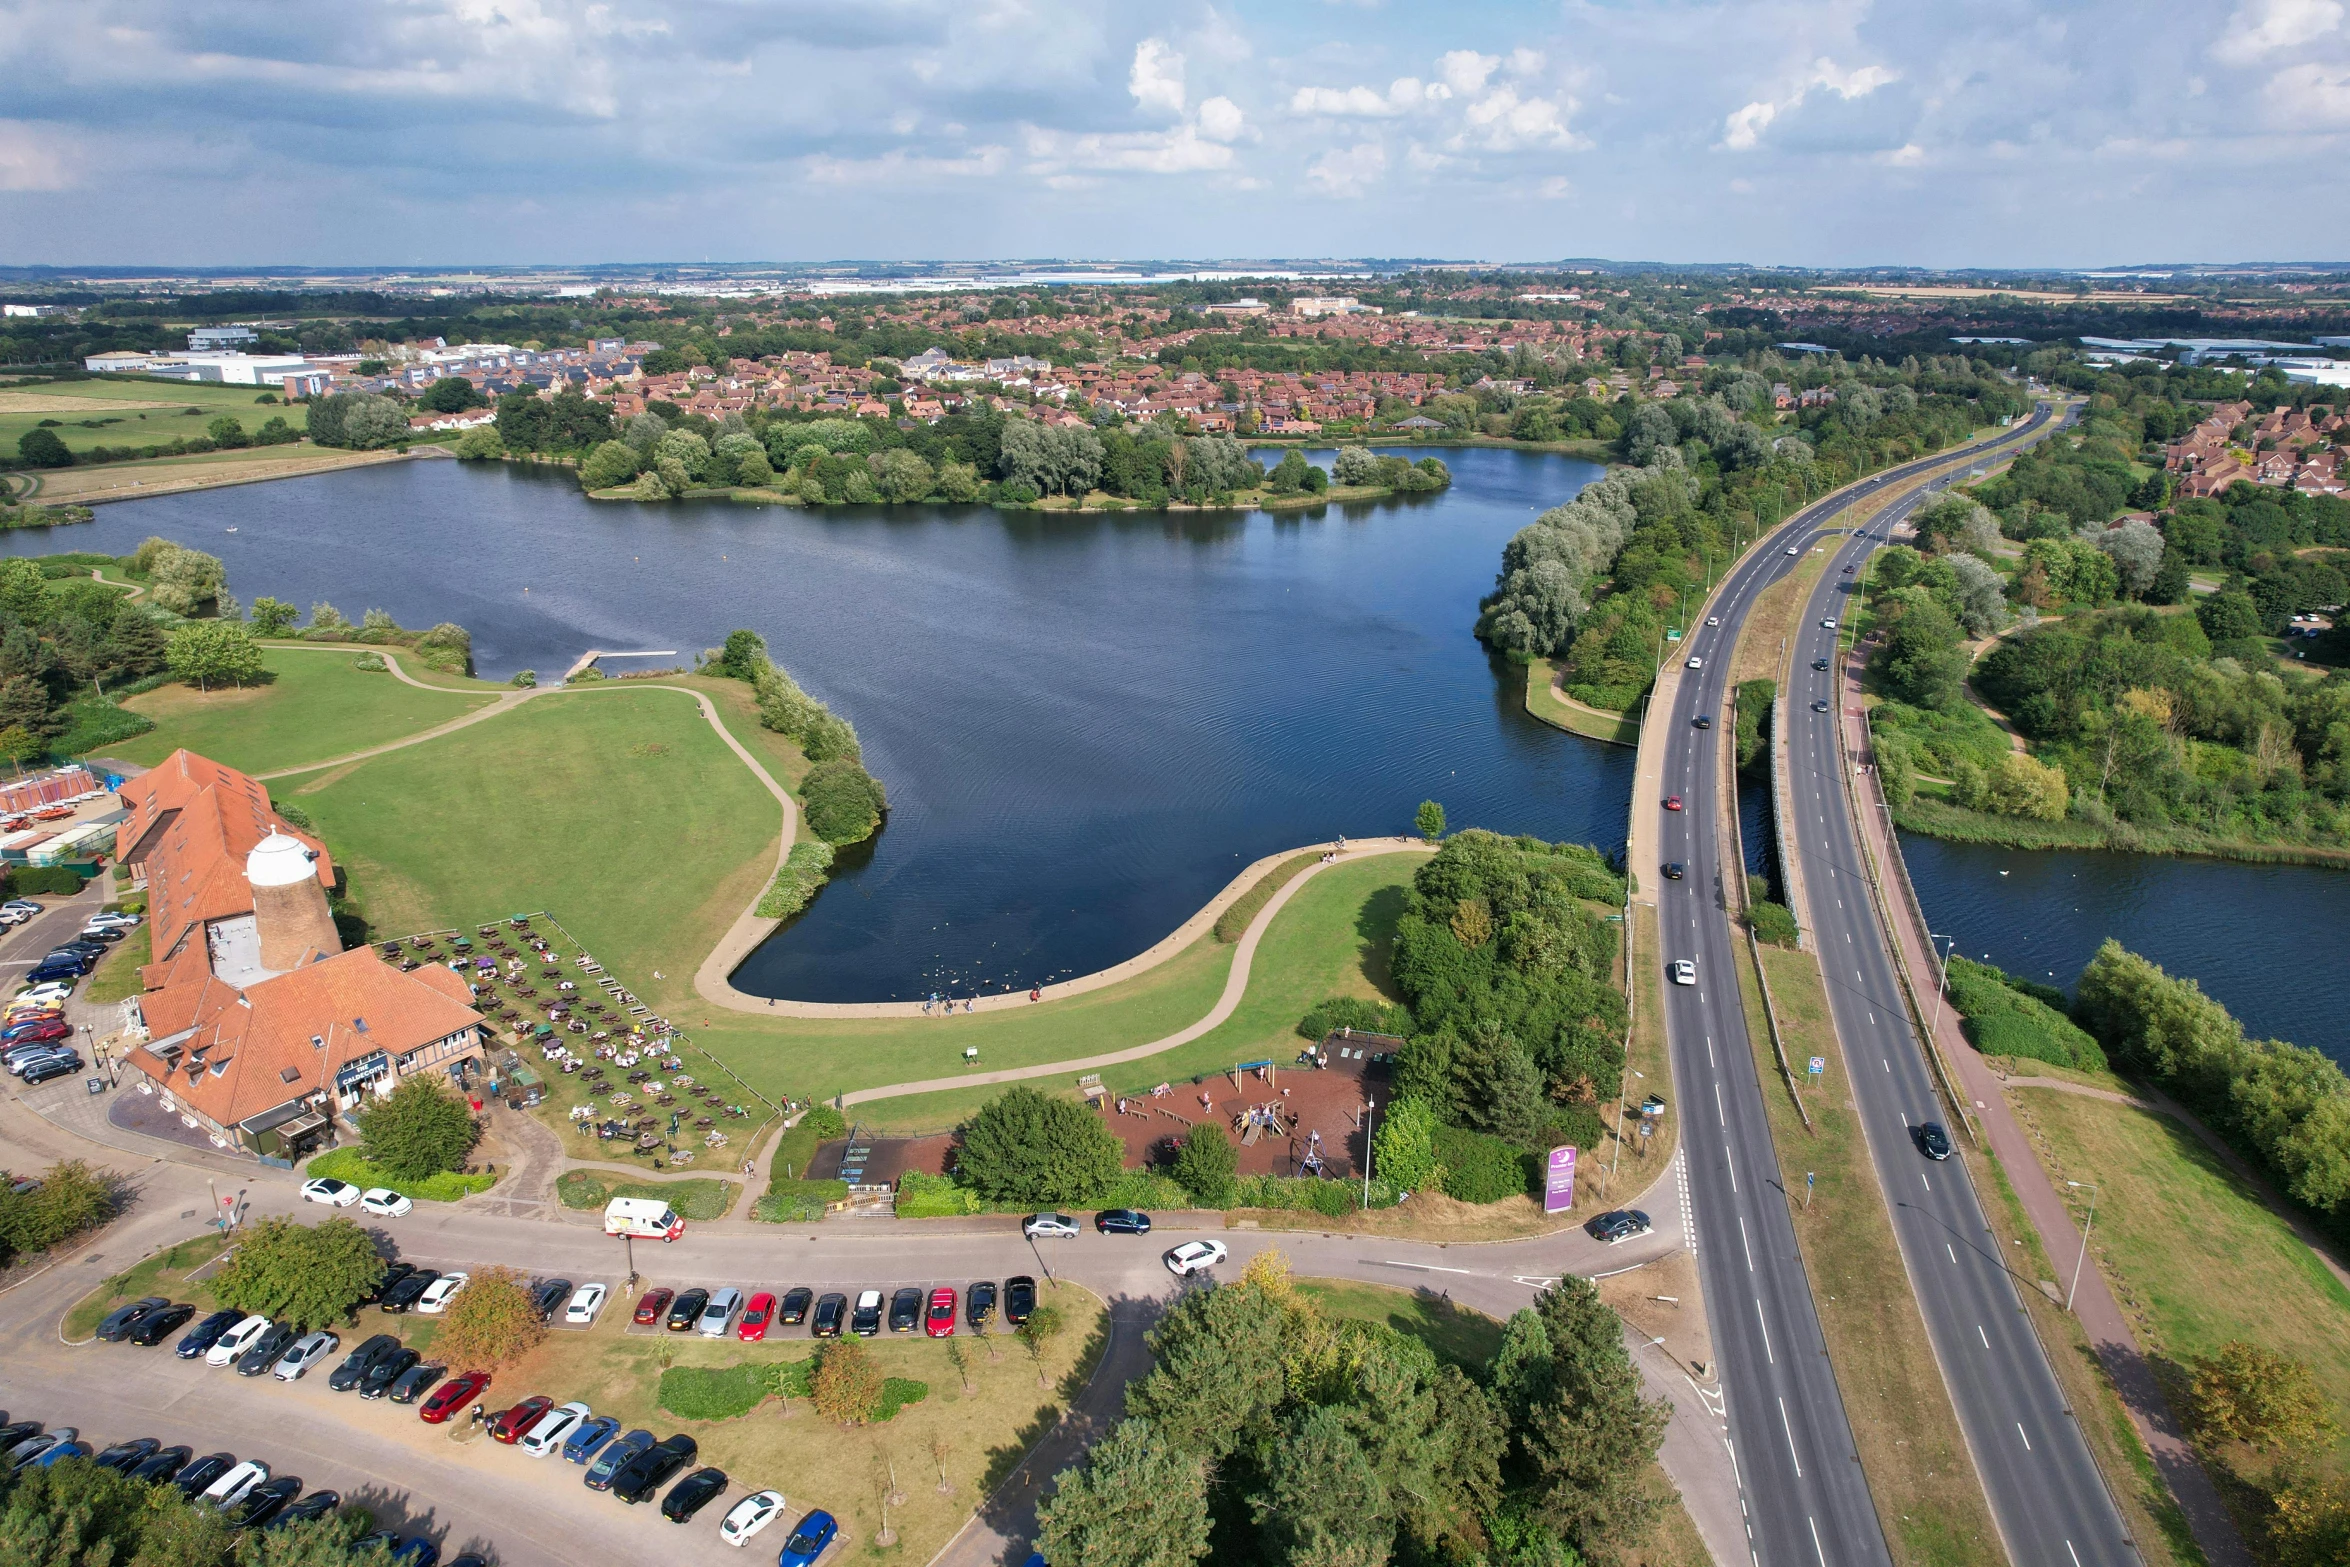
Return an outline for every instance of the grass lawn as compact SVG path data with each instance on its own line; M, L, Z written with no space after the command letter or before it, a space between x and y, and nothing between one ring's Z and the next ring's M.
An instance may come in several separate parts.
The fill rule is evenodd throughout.
M207 1232L160 1251L107 1280L64 1314L61 1334L70 1341L88 1340L105 1316L122 1303L152 1295L195 1301L205 1310L211 1309L209 1296L200 1285L189 1287L186 1276L218 1256L225 1242L218 1233Z
M82 987L79 1000L87 1004L118 1003L143 992L139 977L140 966L152 962L151 924L144 923L103 956Z
M679 1215L688 1220L710 1220L724 1217L731 1209L741 1190L739 1183L715 1179L694 1179L660 1182L632 1180L633 1172L576 1169L565 1172L556 1183L557 1198L568 1208L601 1210L615 1197L654 1198L668 1202Z
M307 405L258 401L265 388L243 386L75 381L57 384L0 388L0 440L11 453L24 433L52 420L51 432L76 454L95 446L140 447L206 435L210 419L225 414L237 419L250 437L271 417L281 417L297 432L306 428Z
M1297 1287L1331 1319L1380 1323L1425 1343L1441 1360L1479 1374L1501 1346L1503 1324L1470 1308L1461 1307L1425 1291L1338 1280L1300 1279Z
M337 1148L309 1159L304 1171L306 1178L336 1178L364 1188L385 1187L418 1201L452 1202L494 1186L496 1176L486 1173L443 1172L418 1182L394 1179L365 1158L357 1148Z
M490 703L492 695L417 690L387 672L361 672L352 666L364 647L347 651L269 650L264 653L264 666L276 677L269 685L205 692L175 683L128 699L122 706L156 721L153 731L104 748L108 756L151 767L182 746L247 772L263 773L323 761L439 725Z
M1641 724L1632 716L1593 707L1567 699L1558 688L1556 666L1551 661L1536 659L1526 665L1523 701L1526 713L1542 722L1585 737L1628 746L1637 744Z

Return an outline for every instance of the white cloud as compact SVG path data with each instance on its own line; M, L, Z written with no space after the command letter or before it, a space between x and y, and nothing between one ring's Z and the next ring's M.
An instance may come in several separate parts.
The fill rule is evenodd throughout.
M2230 18L2225 35L2212 47L2211 54L2224 62L2241 65L2253 63L2279 51L2305 45L2339 28L2345 10L2339 0L2246 0Z
M1205 99L1199 106L1197 123L1200 134L1211 141L1231 143L1248 133L1245 113L1230 99L1221 95Z
M2265 90L2271 117L2288 128L2337 127L2350 124L2350 67L2320 65L2313 62L2289 67L2270 80Z
M1143 40L1136 48L1128 80L1129 90L1139 106L1145 109L1159 109L1181 116L1186 104L1185 58L1165 41L1156 37Z
M1515 89L1504 84L1469 105L1465 113L1464 139L1492 151L1507 152L1535 146L1568 147L1580 145L1564 119L1571 105L1562 105L1558 100L1539 97L1520 98Z
M1877 161L1891 167L1919 167L1927 160L1925 151L1918 143L1910 142L1896 149L1881 153L1877 157Z
M1173 174L1220 170L1231 166L1235 156L1232 147L1205 139L1197 127L1188 123L1165 132L1071 134L1034 126L1023 128L1031 172L1057 176L1074 171Z
M1001 175L1010 162L1007 148L987 145L960 156L934 156L899 147L872 158L857 159L815 155L802 160L802 166L810 183L829 185L897 185Z
M1332 195L1344 197L1359 196L1384 176L1387 160L1384 147L1376 142L1366 142L1350 148L1329 150L1308 167L1308 176Z
M21 121L0 120L0 191L55 191L69 189L78 183L77 168L65 142L47 130Z
M1848 72L1840 70L1831 59L1822 58L1816 64L1809 84L1830 89L1847 101L1870 94L1879 88L1899 79L1899 72L1880 65L1872 65Z
M1750 149L1756 145L1762 132L1780 112L1777 105L1767 101L1756 101L1747 104L1726 118L1723 145L1730 150L1741 151Z
M1480 92L1493 71L1500 63L1499 57L1481 54L1473 50L1454 50L1445 54L1440 61L1440 74L1451 91L1462 96L1473 96Z
M1574 188L1570 181L1563 176L1553 176L1543 179L1536 188L1536 195L1543 199L1550 200L1565 199L1573 194Z
M1813 88L1823 88L1848 101L1870 95L1882 87L1900 79L1901 72L1884 65L1870 65L1846 71L1828 57L1817 58L1807 74L1780 98L1751 101L1725 117L1722 149L1744 152L1756 146L1764 129L1782 113L1800 107Z
M1424 83L1415 76L1396 77L1384 94L1365 84L1345 88L1301 87L1294 92L1288 107L1293 114L1328 117L1393 117L1453 98L1452 90L1442 82Z

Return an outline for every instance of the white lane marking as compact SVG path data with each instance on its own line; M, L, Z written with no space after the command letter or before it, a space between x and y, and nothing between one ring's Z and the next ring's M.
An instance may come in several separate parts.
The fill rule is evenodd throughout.
M1780 1397L1778 1404L1782 1419L1783 1429L1790 1449L1791 1459L1794 1465L1796 1478L1802 1478L1800 1459L1792 1435L1791 1424L1787 1414L1784 1399ZM1814 1528L1816 1542L1816 1524Z
M1706 1040L1709 1062L1709 1068L1715 1068L1717 1064L1714 1053L1713 1042L1709 1035Z
M1739 1188L1736 1180L1734 1163L1725 1162L1728 1172L1734 1195L1738 1193Z
M1756 1271L1751 1252L1750 1243L1742 1214L1738 1219L1742 1246L1750 1273Z
M1718 1082L1713 1086L1717 1101L1717 1111L1718 1121L1726 1129L1726 1112L1723 1107L1723 1103L1720 1088Z
M2032 1450L2028 1436L2020 1422L2017 1422L2017 1428L2026 1448L2028 1452Z
M1978 1324L1978 1334L1984 1346L1988 1351L1990 1347L1988 1343L1987 1334L1981 1324Z
M1421 1263L1387 1259L1382 1259L1382 1265L1425 1271L1429 1271L1465 1275L1472 1275L1474 1270L1439 1266Z
M1881 1064L1888 1075L1890 1071L1889 1063L1889 1059L1881 1057Z
M1807 1515L1807 1524L1810 1529L1815 1547L1815 1552L1821 1567L1828 1567L1814 1518Z
M2080 1561L2069 1539L2065 1541L2068 1553L2073 1563L2073 1567L2081 1567Z
M1760 1298L1756 1297L1754 1302L1765 1343L1767 1362L1775 1365L1775 1358Z
M1930 1179L1925 1172L1920 1171L1922 1183L1924 1183L1927 1190L1931 1192L1931 1186Z
M1946 1251L1953 1266L1956 1266L1956 1261L1954 1248L1950 1243L1946 1241Z

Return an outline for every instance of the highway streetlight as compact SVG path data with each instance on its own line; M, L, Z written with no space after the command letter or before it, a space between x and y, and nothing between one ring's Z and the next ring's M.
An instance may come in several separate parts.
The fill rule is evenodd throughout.
M1938 1035L1939 1017L1947 987L1947 962L1955 947L1955 937L1928 931L1929 943L1944 942L1950 944L1938 953L1940 960L1938 972L1937 1001L1933 1023L1930 1027L1928 1036L1929 1046Z
M2091 1192L2090 1205L2078 1257L2065 1302L2065 1310L2072 1313L2075 1295L2093 1229L2096 1204L2100 1189L2097 1183L2089 1183L2069 1180L2065 1183L2069 1188L2087 1189Z

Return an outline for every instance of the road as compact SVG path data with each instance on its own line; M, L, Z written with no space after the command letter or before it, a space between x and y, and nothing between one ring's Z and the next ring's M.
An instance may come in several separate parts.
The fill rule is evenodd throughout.
M1757 1567L1886 1567L1891 1555L1863 1475L1790 1219L1736 977L1728 892L1745 870L1721 839L1721 745L1730 743L1730 653L1759 594L1794 568L1815 534L1851 506L1923 473L1983 460L1978 450L1903 465L1802 510L1729 575L1710 608L1719 625L1696 628L1679 651L1702 666L1682 674L1668 713L1662 788L1686 808L1665 812L1662 802L1635 801L1635 810L1659 810L1658 855L1685 867L1683 878L1659 880L1660 958L1694 962L1694 985L1666 984L1666 1024L1683 1121L1703 1284L1723 1381L1751 1557ZM2044 410L2018 434L2045 426ZM1712 716L1711 728L1694 727L1700 714Z
M1869 557L1919 497L1890 507L1866 532L1841 543L1812 595L1795 643L1795 672L1788 702L1787 783L1795 848L1809 893L1811 927L1859 1116L1932 1343L2014 1567L2115 1567L2137 1561L2136 1552L2034 1332L1962 1159L1931 1162L1912 1139L1916 1126L1943 1118L1927 1062L1904 1001L1868 885L1843 777L1838 727L1860 696L1838 661L1838 634L1821 621L1846 615L1846 602Z

